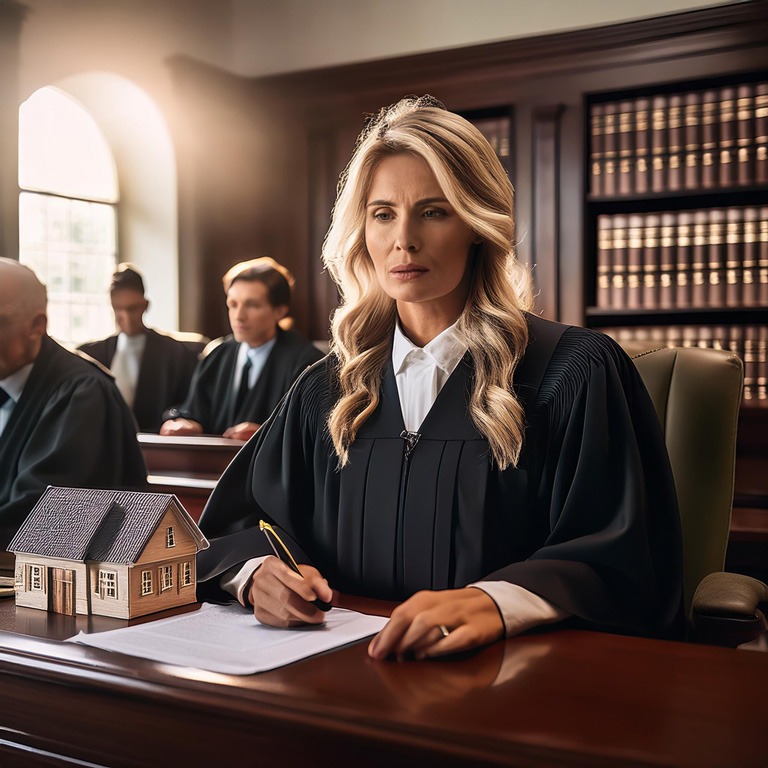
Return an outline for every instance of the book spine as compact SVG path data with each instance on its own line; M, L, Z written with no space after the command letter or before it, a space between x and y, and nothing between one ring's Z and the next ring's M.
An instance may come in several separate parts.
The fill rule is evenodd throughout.
M634 124L635 165L634 188L636 193L645 193L649 191L650 162L650 132L649 128L650 102L649 98L638 98L635 103Z
M759 221L759 242L758 265L758 294L757 298L759 306L768 306L768 206L764 206L760 208Z
M709 307L722 307L726 305L725 296L726 291L725 276L726 255L725 250L725 212L721 209L711 209L708 213L709 226L707 240L708 261L707 266L708 290L707 294L708 298L707 303Z
M617 168L618 154L617 113L618 107L616 103L605 103L604 108L603 153L604 163L603 163L602 186L603 194L611 196L617 193Z
M611 220L608 216L602 215L597 217L597 245L598 249L597 270L597 288L596 303L599 308L607 308L611 306L611 276L613 236Z
M755 116L754 87L750 84L743 84L738 87L736 105L736 160L737 164L736 179L740 185L747 185L754 182L754 152Z
M725 301L727 306L736 307L740 305L742 300L743 268L742 260L743 238L743 212L741 208L733 207L727 210L726 232L725 291Z
M623 309L626 305L627 236L627 229L626 216L616 215L612 217L612 243L611 254L612 258L610 307L616 309Z
M746 326L744 329L744 344L743 351L744 373L744 399L749 401L756 399L758 378L757 341L757 326Z
M718 140L719 130L717 90L711 89L702 92L701 111L701 147L702 151L701 162L701 186L708 189L715 187L718 181Z
M628 219L627 248L627 271L626 294L626 307L630 309L639 309L642 305L642 289L641 285L643 264L643 215L630 215Z
M651 309L657 309L660 304L660 265L661 260L660 249L660 217L655 214L646 214L643 221L641 216L642 236L642 289L640 305L644 308Z
M685 144L684 150L685 184L686 189L697 189L700 183L701 147L701 114L700 93L692 92L685 95L684 102Z
M730 186L736 182L736 110L735 89L731 87L723 87L720 91L719 123L720 127L719 148L719 183L723 186Z
M621 101L618 107L617 123L618 135L618 181L617 185L619 194L629 194L634 191L633 176L635 131L634 130L634 113L632 101Z
M760 184L768 182L768 83L758 83L755 88L755 181Z
M600 195L604 193L602 180L604 167L604 104L592 104L590 113L590 190L593 195Z
M756 395L758 400L763 401L768 400L768 324L764 324L758 327L757 342L757 391Z
M651 148L652 168L651 177L652 183L651 187L654 192L661 192L665 190L667 180L666 167L667 129L667 97L659 95L652 98L651 137Z
M708 215L706 211L695 211L693 215L693 240L691 271L691 301L693 307L703 307L707 305L708 298L707 279L706 273L708 260L708 232L709 226Z
M664 309L673 308L675 304L675 286L674 282L676 250L675 246L676 228L676 221L674 213L662 213L660 217L659 238L659 265L658 288L658 306Z
M675 306L679 308L687 308L691 306L692 288L692 240L693 234L691 213L684 211L676 215L675 254Z
M671 191L679 191L683 186L684 177L683 150L685 128L684 124L683 97L679 93L668 96L667 124L668 128L667 133L667 188Z
M758 209L754 207L748 207L743 210L742 239L742 304L746 307L752 307L758 305L758 266L759 240Z

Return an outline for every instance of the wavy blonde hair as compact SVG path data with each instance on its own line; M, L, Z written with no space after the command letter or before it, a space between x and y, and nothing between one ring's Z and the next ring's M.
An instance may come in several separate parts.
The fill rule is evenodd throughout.
M472 253L470 286L467 301L457 326L470 350L476 372L470 399L470 416L476 428L489 442L493 461L502 469L518 462L524 435L524 412L512 389L513 374L527 346L527 325L523 312L530 307L530 281L527 272L514 258L513 188L503 167L483 135L467 120L446 110L440 102L428 97L408 97L383 110L369 121L358 139L352 158L341 177L330 227L323 245L322 260L340 289L341 302L332 319L332 351L337 355L340 396L328 418L328 428L341 465L348 463L349 449L359 429L379 404L381 380L389 360L396 314L396 302L381 289L365 244L365 208L373 174L382 157L408 152L426 161L452 208L482 241Z

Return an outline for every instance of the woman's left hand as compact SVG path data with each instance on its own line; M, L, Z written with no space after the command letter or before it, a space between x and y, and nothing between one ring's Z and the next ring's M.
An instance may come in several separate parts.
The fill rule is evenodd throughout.
M418 592L394 610L388 623L380 633L373 638L367 651L373 659L383 659L392 654L400 659L409 656L419 659L463 651L488 644L503 637L504 627L497 605L485 592L477 588L470 587L456 590L428 591Z

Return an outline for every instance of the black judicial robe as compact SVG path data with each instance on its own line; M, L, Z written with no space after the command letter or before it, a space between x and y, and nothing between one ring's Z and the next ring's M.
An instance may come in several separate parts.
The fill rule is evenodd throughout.
M529 316L530 343L515 376L515 388L525 407L527 430L519 466L500 471L491 464L488 445L473 426L466 407L474 370L468 355L453 372L419 430L420 436L408 459L396 383L391 367L384 376L380 406L358 432L347 466L340 470L325 424L336 395L332 357L316 364L301 377L271 418L243 449L223 475L199 522L213 547L199 555L198 572L201 581L212 579L229 567L252 556L271 553L257 527L260 515L281 526L336 590L398 601L422 589L458 588L478 580L502 580L521 585L574 615L573 624L645 635L672 636L679 630L682 583L680 528L673 480L656 412L631 359L607 336Z
M0 549L4 549L18 528L48 485L98 488L145 489L147 473L142 453L136 437L136 426L132 415L109 374L88 358L68 351L46 336L22 394L0 438Z
M233 390L233 378L240 344L231 336L226 337L199 362L190 386L187 399L175 415L199 422L207 434L222 434L227 428L246 421L263 424L302 371L323 356L315 346L296 333L278 328L275 343L256 382L236 412Z
M141 432L157 433L163 422L162 415L167 408L180 405L185 399L199 356L205 345L182 342L166 334L147 328L145 332L146 340L141 360L132 410ZM117 347L117 334L104 339L80 345L79 349L110 369Z

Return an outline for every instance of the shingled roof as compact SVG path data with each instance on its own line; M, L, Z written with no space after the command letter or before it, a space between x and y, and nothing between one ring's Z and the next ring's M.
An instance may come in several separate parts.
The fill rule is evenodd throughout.
M166 511L173 504L180 519L186 526L201 550L209 544L192 519L174 495L153 493L56 487L49 487L32 510L8 546L9 551L67 559L130 564L136 562Z

